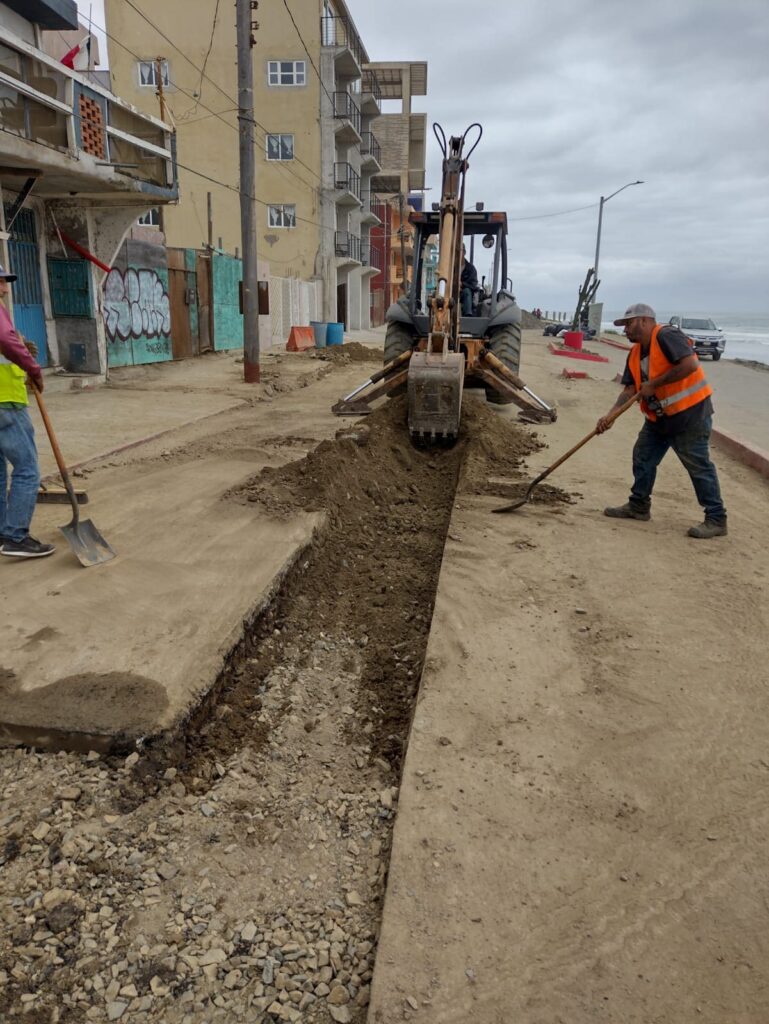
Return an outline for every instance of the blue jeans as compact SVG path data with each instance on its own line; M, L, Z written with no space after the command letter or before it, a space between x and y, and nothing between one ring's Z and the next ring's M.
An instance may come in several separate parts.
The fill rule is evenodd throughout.
M461 311L463 316L471 316L473 311L473 292L468 286L462 286L460 292Z
M40 481L40 477L33 425L27 409L0 408L0 536L19 542L27 537L35 508ZM9 490L7 462L13 467Z
M726 521L726 510L722 502L717 472L710 458L709 443L713 416L707 416L686 431L669 436L657 433L647 420L639 434L633 450L633 467L634 481L629 501L630 506L640 511L648 511L651 504L651 496L656 477L657 468L667 451L672 448L689 474L698 500L705 513L705 518L717 521Z

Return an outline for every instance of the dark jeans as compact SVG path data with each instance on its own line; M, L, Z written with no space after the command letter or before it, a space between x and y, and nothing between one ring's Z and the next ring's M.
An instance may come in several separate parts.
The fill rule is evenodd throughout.
M462 286L460 293L461 311L463 316L471 316L473 311L473 292L468 286Z
M722 502L719 483L715 467L710 458L709 443L713 416L708 416L685 431L671 436L666 436L655 431L649 421L645 422L639 434L633 450L633 467L634 481L629 501L631 506L640 511L649 511L658 466L669 449L673 449L689 474L698 500L705 512L706 519L721 521L726 520L726 511Z

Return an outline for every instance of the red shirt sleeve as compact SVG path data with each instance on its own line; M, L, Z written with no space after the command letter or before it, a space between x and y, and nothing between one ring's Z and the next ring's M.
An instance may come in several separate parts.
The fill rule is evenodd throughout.
M20 339L15 330L9 315L4 306L0 302L0 351L4 357L18 366L34 378L40 377L42 369Z

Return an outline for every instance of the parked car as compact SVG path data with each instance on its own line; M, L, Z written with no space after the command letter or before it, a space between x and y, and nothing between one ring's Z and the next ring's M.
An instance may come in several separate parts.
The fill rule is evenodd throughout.
M672 316L669 323L680 328L683 333L692 340L697 355L710 355L714 361L720 360L725 348L725 338L722 330L716 326L711 319L698 317Z

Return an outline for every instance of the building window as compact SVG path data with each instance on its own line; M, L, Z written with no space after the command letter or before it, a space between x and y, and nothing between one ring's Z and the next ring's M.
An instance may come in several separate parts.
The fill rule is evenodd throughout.
M143 87L148 87L157 88L158 84L156 69L156 62L153 60L147 60L138 62L139 78L139 85ZM168 60L161 60L162 85L167 88L170 84L168 64Z
M268 85L273 86L304 86L306 82L306 66L305 61L268 61Z
M270 227L287 228L292 228L296 226L296 209L294 204L280 204L268 206L268 222Z
M145 226L160 227L160 213L159 208L152 208L137 219L137 224L141 226Z
M293 134L268 134L266 137L266 152L267 160L274 161L288 161L293 160L294 154L294 138Z

